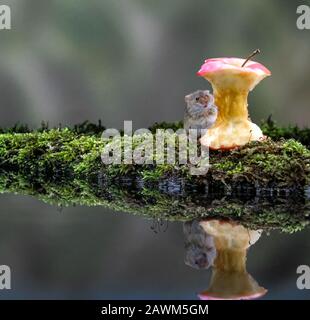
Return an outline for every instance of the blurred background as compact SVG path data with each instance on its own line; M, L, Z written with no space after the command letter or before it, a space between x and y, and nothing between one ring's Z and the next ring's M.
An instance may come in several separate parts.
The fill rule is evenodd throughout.
M7 0L0 3L10 5L12 12L12 30L0 30L0 126L11 126L18 122L27 124L34 128L40 126L42 120L53 126L60 124L70 125L87 120L94 121L101 119L106 127L122 128L124 120L133 120L136 128L146 127L157 121L175 121L183 118L184 96L197 89L210 88L208 82L195 75L205 58L227 56L245 57L258 47L263 53L256 58L272 71L272 75L256 87L249 97L250 114L255 123L271 115L281 124L309 125L310 77L310 30L298 30L296 26L296 9L299 4L310 4L309 0L300 1L284 0L168 0ZM115 214L104 208L67 208L61 211L31 198L13 195L0 195L0 264L8 264L12 270L12 291L0 292L0 298L195 298L197 293L207 288L211 272L193 270L184 264L184 237L181 223L170 224L166 233L155 234L151 229L151 221L128 215ZM291 236L273 232L269 237L265 234L249 253L248 270L258 282L269 290L268 298L309 298L308 292L296 290L296 267L301 264L310 264L309 247L310 232L306 230Z
M273 114L274 119L283 124L291 123L306 126L310 115L309 101L310 97L309 83L310 79L310 31L296 29L296 9L299 4L310 4L308 0L299 1L285 0L197 0L193 1L183 0L49 0L5 0L12 10L12 30L0 32L0 91L1 97L0 126L10 126L18 121L37 128L43 119L53 126L60 123L68 125L87 120L96 121L100 118L106 127L123 127L123 120L133 120L136 128L149 126L156 121L171 121L183 119L184 95L197 89L210 87L207 81L195 75L205 58L227 56L245 57L258 47L263 53L255 59L266 65L272 72L272 77L265 80L249 95L250 115L255 123Z

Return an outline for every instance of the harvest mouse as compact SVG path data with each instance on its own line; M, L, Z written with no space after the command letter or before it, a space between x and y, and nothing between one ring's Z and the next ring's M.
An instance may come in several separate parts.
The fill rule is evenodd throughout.
M211 127L215 122L217 118L218 110L214 103L214 98L212 94L207 90L198 90L194 92L185 96L186 105L184 119L184 127L187 131L190 129L197 129L197 135L201 136L205 130Z

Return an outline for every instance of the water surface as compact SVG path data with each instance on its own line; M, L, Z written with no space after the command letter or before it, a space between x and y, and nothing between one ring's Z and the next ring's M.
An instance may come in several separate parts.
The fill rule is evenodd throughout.
M0 264L10 265L12 272L12 291L0 291L0 298L37 299L56 299L198 299L197 294L208 288L212 270L197 270L184 263L186 251L185 246L186 239L181 222L170 222L162 225L151 220L128 214L111 211L103 207L84 207L80 206L61 209L43 203L31 197L6 194L0 196ZM310 265L310 230L306 229L291 235L273 231L269 235L264 232L258 241L249 248L247 259L247 270L258 283L269 291L262 299L310 299L310 293L306 290L298 290L296 286L296 270L299 265L304 264Z

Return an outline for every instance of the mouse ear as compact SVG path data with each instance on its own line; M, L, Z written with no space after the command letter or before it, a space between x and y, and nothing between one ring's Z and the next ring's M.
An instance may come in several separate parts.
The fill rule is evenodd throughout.
M185 101L186 103L190 101L191 97L191 94L185 96Z

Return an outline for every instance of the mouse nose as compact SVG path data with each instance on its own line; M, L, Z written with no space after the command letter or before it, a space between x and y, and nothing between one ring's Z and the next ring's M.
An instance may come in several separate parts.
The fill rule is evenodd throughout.
M202 103L207 105L209 101L209 97L207 96L202 96L204 97L200 97L200 100Z

